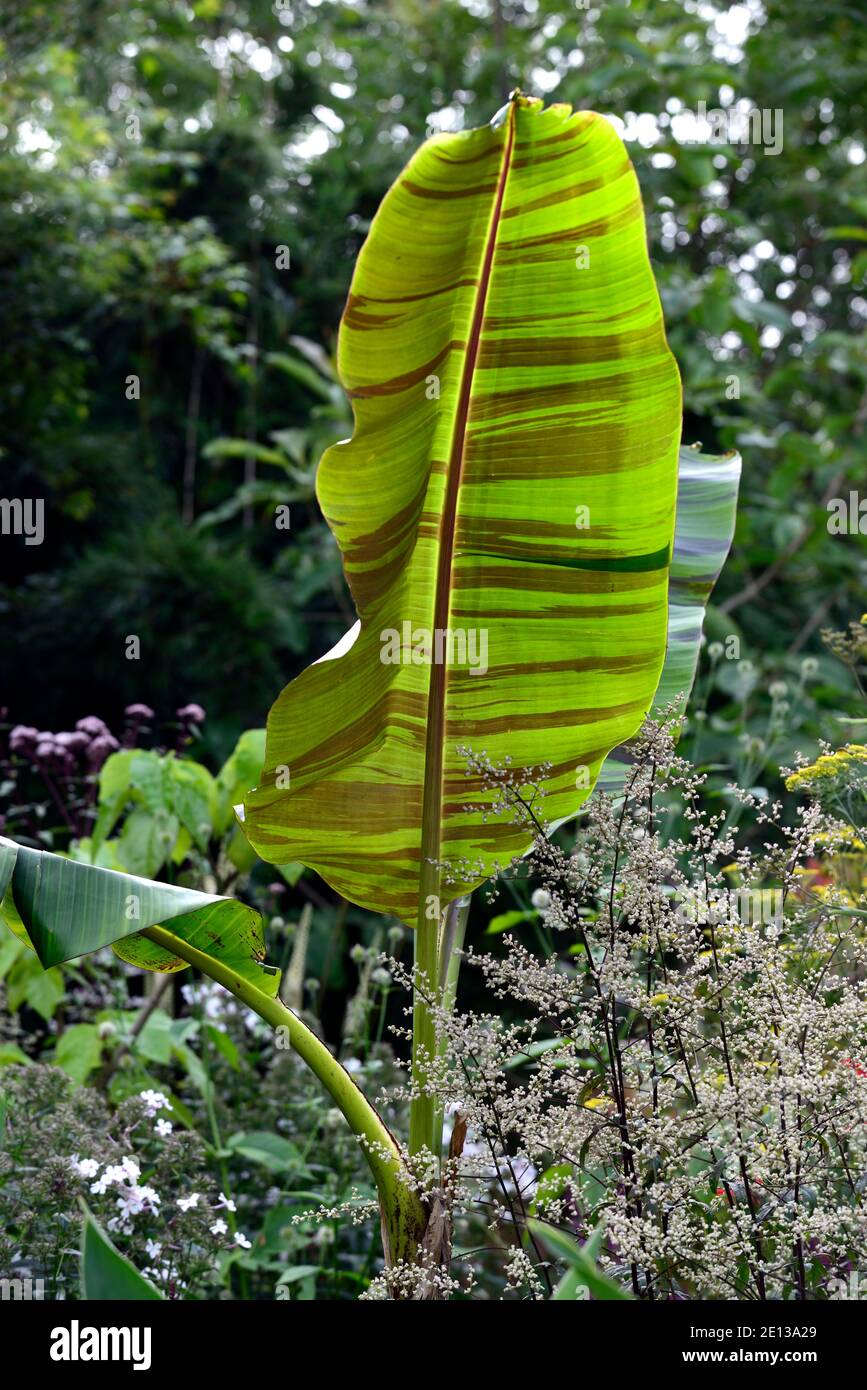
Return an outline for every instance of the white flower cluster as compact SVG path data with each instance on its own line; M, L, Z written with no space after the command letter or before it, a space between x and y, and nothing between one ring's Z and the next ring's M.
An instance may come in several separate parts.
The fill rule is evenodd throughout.
M424 1086L468 1128L452 1175L438 1193L480 1237L460 1244L482 1246L485 1226L507 1232L501 1269L506 1297L550 1297L560 1273L537 1223L542 1219L560 1226L578 1245L592 1239L599 1271L636 1297L665 1300L827 1298L867 1261L867 853L864 820L845 826L845 843L863 848L832 858L842 830L815 802L793 807L731 789L727 810L704 806L704 781L676 753L670 725L649 723L633 747L622 797L594 796L570 850L540 834L529 866L539 930L535 937L506 935L492 954L465 953L500 1006L493 1012L456 1013L432 999L440 1051L423 1062ZM474 759L470 769L520 818L533 813L532 776ZM392 1272L369 1296L413 1297L409 1272ZM408 971L390 962L397 983L409 983ZM749 837L734 831L747 812Z
M144 1212L155 1216L161 1201L160 1196L152 1186L140 1183L141 1168L132 1156L125 1156L120 1163L103 1165L94 1159L82 1159L74 1154L70 1161L73 1171L81 1178L92 1179L89 1189L91 1193L103 1195L113 1188L117 1193L116 1206L119 1214L107 1222L109 1229L130 1233L132 1229L132 1218Z

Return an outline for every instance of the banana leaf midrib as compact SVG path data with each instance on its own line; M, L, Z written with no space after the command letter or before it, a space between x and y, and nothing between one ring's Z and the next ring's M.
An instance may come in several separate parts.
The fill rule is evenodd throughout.
M470 404L507 181L510 168L515 135L514 100L508 106L504 144L471 319L456 410L448 465L434 603L434 632L448 630L452 598L454 545L460 487L463 469ZM419 922L423 921L426 896L438 895L440 875L439 871L446 699L448 680L447 663L432 663L427 706L426 752L421 831L421 876L419 898Z

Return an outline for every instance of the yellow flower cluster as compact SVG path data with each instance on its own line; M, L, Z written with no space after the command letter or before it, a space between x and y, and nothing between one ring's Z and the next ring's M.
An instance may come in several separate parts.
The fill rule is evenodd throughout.
M854 830L849 827L841 826L833 830L816 834L816 845L826 847L831 851L838 851L845 854L859 854L867 850L867 846Z
M826 779L835 779L845 772L857 770L857 764L867 765L867 744L848 744L833 753L821 755L815 762L791 774L786 780L786 788L790 791L809 789Z

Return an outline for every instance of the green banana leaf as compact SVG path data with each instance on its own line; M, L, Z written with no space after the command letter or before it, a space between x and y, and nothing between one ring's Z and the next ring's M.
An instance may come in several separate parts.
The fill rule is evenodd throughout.
M677 712L683 712L694 683L707 604L729 552L734 532L742 460L736 452L720 456L702 454L698 447L684 446L680 452L675 538L669 588L669 619L666 657L653 704L653 713L664 711L671 704ZM618 747L605 759L596 788L614 797L622 793L632 761L628 747Z
M171 922L172 933L227 965L271 997L277 994L279 972L261 964L265 955L261 919L255 910L236 900L137 877L21 846L0 836L0 916L12 932L32 946L45 969L111 944L121 958L139 967L168 973L185 968L187 963L138 934L146 928Z
M152 1283L139 1272L127 1257L120 1253L84 1202L80 1203L84 1214L80 1269L81 1298L86 1301L162 1301L162 1296Z
M308 864L351 901L416 924L418 913L468 892L530 844L527 830L492 812L496 796L477 772L468 775L466 749L518 768L544 764L545 818L572 816L588 795L607 752L633 735L652 705L665 655L669 569L674 526L682 394L649 261L639 187L622 142L605 118L516 96L487 128L433 137L417 152L384 200L358 261L338 340L338 371L355 409L354 437L327 450L319 469L317 496L339 546L360 621L344 640L282 692L268 719L265 768L242 810L245 833L262 859Z

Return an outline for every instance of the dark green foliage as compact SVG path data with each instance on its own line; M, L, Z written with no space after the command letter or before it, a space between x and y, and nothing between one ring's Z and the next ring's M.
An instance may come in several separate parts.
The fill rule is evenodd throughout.
M122 706L140 699L163 711L175 708L179 672L185 672L184 693L207 708L209 715L232 725L254 723L305 642L304 624L288 604L284 609L278 584L260 567L250 564L237 542L221 546L192 532L171 515L145 522L139 530L128 524L101 546L93 544L61 571L34 576L5 599L6 613L15 619L6 657L20 670L39 652L39 680L27 693L28 718L47 725L59 705L64 711L98 707L114 717ZM127 637L137 634L141 640L141 658L125 658Z

